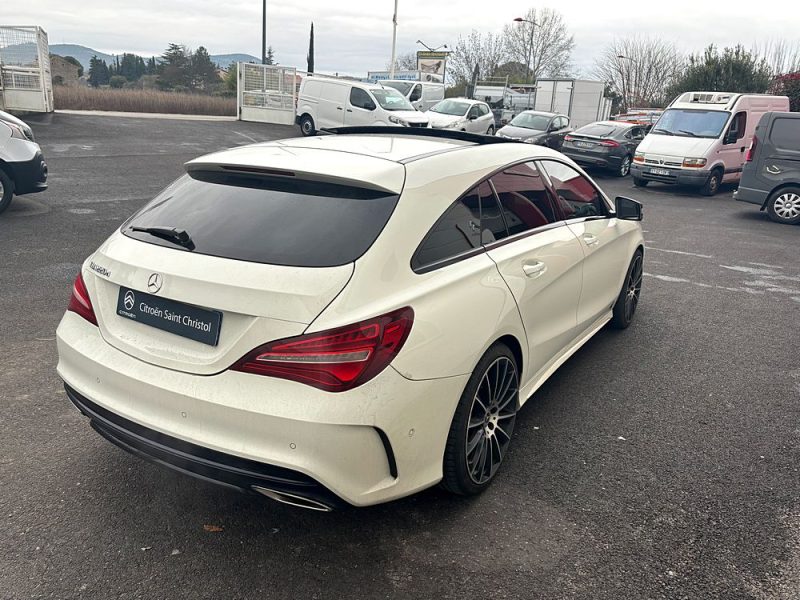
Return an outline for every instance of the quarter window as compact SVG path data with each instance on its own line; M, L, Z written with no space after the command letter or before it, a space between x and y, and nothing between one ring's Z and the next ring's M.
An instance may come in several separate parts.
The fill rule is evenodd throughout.
M412 268L416 269L451 258L481 246L480 222L480 214L481 194L492 193L487 185L485 190L478 186L452 205L440 218L424 239L412 259Z
M514 235L529 230L544 226L557 221L547 188L539 172L533 163L525 163L510 168L492 177L491 181L497 193L507 227L508 235Z
M778 148L795 152L800 151L800 118L775 118L771 130L770 138L773 144Z
M566 219L570 219L597 216L607 216L608 209L602 196L593 184L576 170L566 164L549 160L544 160L540 164L549 177L556 194L556 200Z

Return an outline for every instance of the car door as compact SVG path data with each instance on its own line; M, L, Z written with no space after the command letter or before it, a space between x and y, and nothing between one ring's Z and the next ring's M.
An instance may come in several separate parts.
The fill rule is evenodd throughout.
M644 138L644 128L637 126L631 128L625 133L623 143L629 156L634 156L639 144Z
M338 83L328 82L323 82L318 108L319 120L317 124L318 129L333 127L339 127L343 125L345 121L345 108L349 91L349 87Z
M424 110L423 107L422 93L423 95L422 84L418 84L414 85L414 86L409 95L409 100L412 105L418 110Z
M480 129L481 125L479 121L480 114L479 105L477 104L472 105L467 114L467 122L465 126L465 131L473 133L481 133Z
M487 133L490 127L494 128L494 116L490 110L487 104L483 104L478 105L480 114L479 121L480 122L479 133Z
M722 181L734 181L739 180L746 156L746 150L745 135L747 127L747 112L742 111L735 114L729 124L722 141L722 145L720 146L719 155L724 163L725 173Z
M528 381L541 375L570 346L576 335L576 317L582 281L583 254L580 243L564 222L559 219L544 179L532 161L508 168L491 177L490 181L496 194L498 216L502 216L506 228L496 227L497 219L482 217L483 237L489 254L509 288L518 306L527 337L529 356L528 365L524 368L523 381Z
M541 160L539 165L549 180L561 215L578 240L585 256L582 280L582 290L577 312L577 324L579 331L583 331L610 310L620 291L624 275L631 257L627 255L628 245L624 235L628 230L633 231L626 222L614 218L609 204L597 187L586 177L569 165L555 160Z
M376 103L367 91L357 87L352 87L349 94L348 105L345 112L345 124L349 126L353 126L372 125L375 120Z

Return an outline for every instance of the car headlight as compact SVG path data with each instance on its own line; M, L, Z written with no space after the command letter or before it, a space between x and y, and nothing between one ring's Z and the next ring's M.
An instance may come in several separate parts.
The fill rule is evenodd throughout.
M638 152L636 152L633 159L633 162L638 163L644 163L645 161L645 157L644 153Z
M11 137L14 138L27 141L34 142L34 138L32 130L28 127L22 127L17 125L17 124L5 121L2 121L3 124L7 126L11 129Z
M408 122L401 118L393 115L389 115L388 120L392 123L405 127L409 126Z
M688 157L683 159L682 166L688 168L701 168L707 164L707 158L696 158Z
M529 137L522 140L526 143L533 144L538 144L542 142L543 138L539 136L532 136L534 137Z
M443 128L455 128L459 126L463 123L463 121L459 119L451 122L444 125Z

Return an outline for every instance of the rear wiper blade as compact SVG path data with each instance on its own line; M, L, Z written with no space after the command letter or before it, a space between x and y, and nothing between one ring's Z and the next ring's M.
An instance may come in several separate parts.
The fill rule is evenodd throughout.
M191 251L195 249L195 245L187 231L183 229L178 229L174 227L164 227L160 226L146 227L131 226L129 229L131 231L147 233L156 237L170 241Z
M651 131L653 132L659 132L668 135L675 135L674 133L668 130L660 128L656 128Z

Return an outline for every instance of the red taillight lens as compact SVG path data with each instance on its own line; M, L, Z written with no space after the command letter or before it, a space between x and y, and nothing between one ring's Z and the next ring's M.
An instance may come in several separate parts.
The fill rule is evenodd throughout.
M619 143L613 140L604 140L600 142L601 145L607 147L619 147L620 145Z
M287 379L309 385L326 391L337 392L352 389L370 380L382 371L400 351L411 330L414 314L409 306L384 315L348 326L271 342L255 349L232 367L233 370Z
M72 291L67 311L71 311L76 313L91 323L97 326L97 321L90 298L81 273L79 272L73 284Z
M754 158L755 151L758 143L758 139L755 135L752 140L749 148L746 155L746 162L752 162Z

